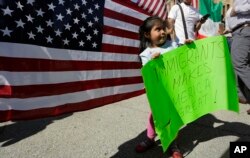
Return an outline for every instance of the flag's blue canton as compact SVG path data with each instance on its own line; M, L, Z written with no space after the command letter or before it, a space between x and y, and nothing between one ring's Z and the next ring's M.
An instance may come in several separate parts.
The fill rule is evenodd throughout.
M40 0L0 0L0 41L33 44L49 47L70 49L87 50L96 51L100 50L102 37L103 16L104 0Z

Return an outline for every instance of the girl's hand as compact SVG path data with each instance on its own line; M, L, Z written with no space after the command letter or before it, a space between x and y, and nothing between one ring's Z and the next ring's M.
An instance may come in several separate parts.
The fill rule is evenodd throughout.
M153 53L151 56L151 59L154 59L160 56L160 52L156 52L157 53Z
M193 42L193 40L187 39L183 42L186 44L189 44Z

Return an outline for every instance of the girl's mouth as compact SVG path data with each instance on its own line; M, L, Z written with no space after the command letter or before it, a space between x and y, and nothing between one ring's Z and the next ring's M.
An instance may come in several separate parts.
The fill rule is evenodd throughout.
M166 36L162 37L161 37L159 41L159 44L163 44L166 40Z

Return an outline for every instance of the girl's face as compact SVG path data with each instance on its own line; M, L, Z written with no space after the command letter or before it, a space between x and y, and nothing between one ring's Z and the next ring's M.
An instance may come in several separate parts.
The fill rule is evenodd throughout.
M166 28L163 27L163 25L158 23L159 24L154 25L148 35L145 35L146 37L150 39L151 43L151 46L154 47L158 47L164 44L166 40L167 36L166 32Z

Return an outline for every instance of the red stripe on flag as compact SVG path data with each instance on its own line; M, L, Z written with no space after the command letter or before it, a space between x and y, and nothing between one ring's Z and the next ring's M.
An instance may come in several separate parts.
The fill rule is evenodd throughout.
M0 85L0 97L3 97L8 96L12 94L12 86L2 85Z
M129 77L119 78L105 79L93 80L74 82L65 83L51 84L36 85L16 86L4 86L4 89L1 89L2 85L0 88L0 97L3 98L26 98L35 97L48 96L57 95L76 92L100 88L117 86L124 85L134 84L143 82L141 76L137 76L139 77ZM11 91L10 93L6 93L5 89L10 89Z
M139 56L139 48L137 47L131 47L118 45L108 44L102 44L102 49L103 53L108 52L115 53L130 54L138 54Z
M155 14L162 18L162 14L161 16L160 13L163 9L164 10L164 4L165 6L164 2L162 2L160 7L157 13ZM165 11L163 11L163 12L164 12Z
M153 13L154 12L159 3L159 0L157 0L157 1L153 7L152 11L150 12ZM155 13L154 15L156 15Z
M30 110L20 111L21 110L16 110L0 111L0 122L2 122L12 120L20 120L35 119L45 117L54 116L62 114L67 113L78 111L87 110L105 105L133 97L138 96L146 92L143 90L138 90L140 91L136 91L122 94L113 95L95 99L89 100L83 102L67 104L51 108L46 108Z
M150 8L153 7L154 1L155 0L150 0L150 5L146 6L141 6L141 8L148 12L150 15L150 16L154 15L152 14L153 12L153 8L150 12Z
M150 13L151 17L153 15L163 18L166 17L167 12L166 3L164 0L146 0L142 2L140 1L137 2L137 5L149 13ZM146 4L149 3L148 5Z
M130 31L122 30L120 29L107 26L104 26L103 29L103 34L113 35L116 36L128 38L138 40L139 38L139 37L138 33L135 33Z
M19 72L23 71L28 72L35 71L39 72L52 71L69 71L90 70L102 70L121 69L137 69L141 68L141 64L138 62L126 62L106 61L72 61L58 60L38 59L20 58L0 57L0 70L3 71L15 71ZM31 65L33 66L28 66Z
M193 7L198 9L199 7L199 5L198 0L192 0L192 3Z
M144 7L146 5L147 1L148 0L144 0L143 4L141 5L140 6L140 7ZM139 4L141 1L141 0L137 3Z

